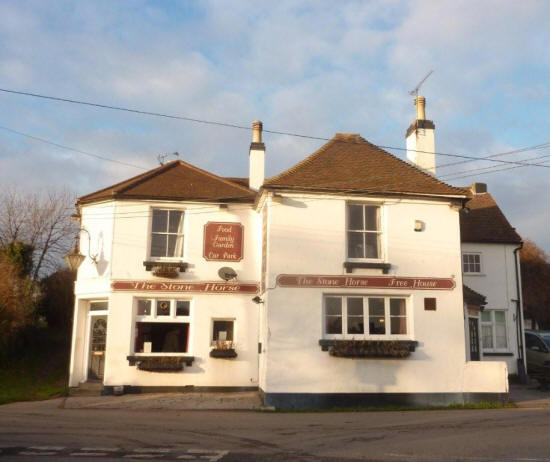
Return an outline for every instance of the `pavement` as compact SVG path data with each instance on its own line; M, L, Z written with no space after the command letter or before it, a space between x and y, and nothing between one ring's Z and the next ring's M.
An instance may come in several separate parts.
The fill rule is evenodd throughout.
M541 388L538 382L534 380L530 380L528 384L524 385L520 384L510 384L510 390L509 395L511 403L512 402L519 408L533 409L542 408L550 408L550 389L546 388Z

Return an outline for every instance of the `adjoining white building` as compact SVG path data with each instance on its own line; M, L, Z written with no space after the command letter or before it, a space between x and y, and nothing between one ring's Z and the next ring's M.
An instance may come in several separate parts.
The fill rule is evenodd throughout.
M402 161L357 135L339 134L297 165L264 182L265 147L261 138L261 123L255 121L250 149L250 178L223 178L177 160L108 188L80 198L77 204L82 228L79 252L86 257L78 272L70 372L71 388L93 379L102 382L105 392L163 390L259 390L266 405L289 408L399 404L421 405L505 399L508 391L508 367L505 361L474 361L469 347L468 314L480 309L486 295L488 310L512 309L469 280L470 290L463 296L463 257L469 251L461 241L461 212L473 195L467 190L446 185L430 174L432 161L424 156L417 166ZM416 120L408 134L421 143L432 121ZM427 151L409 138L408 149ZM497 327L494 342L502 341ZM489 337L482 319L482 335ZM501 315L491 314L497 323Z

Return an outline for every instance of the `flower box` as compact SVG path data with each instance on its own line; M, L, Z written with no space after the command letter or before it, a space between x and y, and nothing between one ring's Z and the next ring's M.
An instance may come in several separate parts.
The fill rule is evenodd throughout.
M234 348L226 349L221 349L215 348L210 351L210 357L217 358L222 358L229 359L237 357L237 353Z
M329 355L336 357L355 358L406 358L414 351L418 342L409 340L320 340L319 343L323 351L328 351Z
M191 367L194 357L170 356L127 356L130 366L136 365L139 370L154 372L178 372L184 370L184 364Z

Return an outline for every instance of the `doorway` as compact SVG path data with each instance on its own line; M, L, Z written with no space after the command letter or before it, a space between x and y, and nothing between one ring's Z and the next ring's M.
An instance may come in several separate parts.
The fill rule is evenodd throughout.
M89 332L90 343L88 365L88 372L87 377L89 381L103 381L105 362L106 341L107 327L107 315L95 316L95 315L90 317L90 334Z
M468 317L469 323L469 328L470 350L470 361L479 361L480 359L479 331L478 322L478 318L472 317Z

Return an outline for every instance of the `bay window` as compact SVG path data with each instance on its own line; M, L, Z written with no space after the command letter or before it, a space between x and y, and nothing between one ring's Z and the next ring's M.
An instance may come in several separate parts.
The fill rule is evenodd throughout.
M183 256L183 241L184 237L183 233L184 213L182 210L162 209L152 209L152 220L150 250L150 256L160 258L166 257L171 258L179 258Z
M376 205L349 203L347 206L347 257L350 259L381 259L381 231L380 206Z
M157 354L161 353L178 354L189 352L189 342L191 319L191 302L187 300L159 299L137 299L137 304L135 330L135 342L134 353Z
M407 312L406 298L371 296L350 296L328 295L324 299L324 333L326 338L352 338L356 339L383 338L403 338L408 337Z
M508 348L506 322L506 311L502 310L484 310L481 314L482 344L484 350L502 350Z

